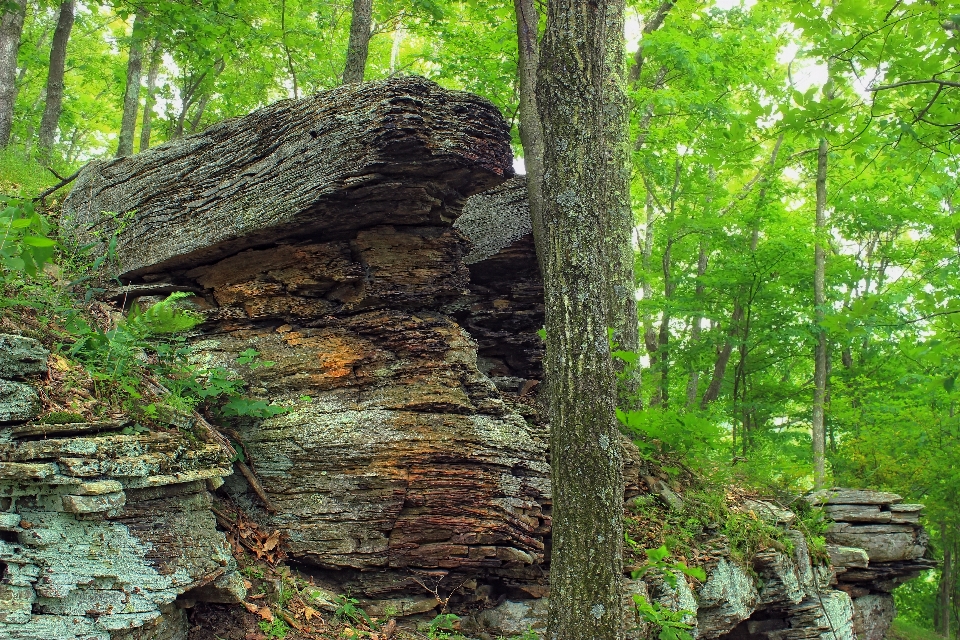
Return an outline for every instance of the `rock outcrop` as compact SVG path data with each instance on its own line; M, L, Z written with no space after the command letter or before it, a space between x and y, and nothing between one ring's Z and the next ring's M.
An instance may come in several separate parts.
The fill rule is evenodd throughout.
M934 562L923 559L929 537L918 523L922 504L902 504L902 497L896 494L861 490L833 489L809 496L812 503L822 506L828 517L835 522L826 535L831 562L837 574L837 588L849 594L855 606L854 630L859 640L883 640L895 613L893 598L890 593L895 587L917 576L924 570L935 566Z
M414 77L343 87L299 101L287 101L135 157L94 163L83 171L65 205L65 232L82 241L116 235L117 273L125 285L105 295L126 304L138 297L188 290L207 321L192 339L198 364L220 367L243 379L252 398L283 408L269 419L239 418L232 426L262 486L262 495L240 476L230 476L217 494L228 497L267 529L282 531L288 557L323 586L355 595L374 616L390 610L406 615L432 611L442 599L462 609L477 633L517 633L541 626L548 581L551 518L547 431L536 395L541 378L543 297L522 178L512 178L508 127L496 109L484 100ZM834 589L834 571L811 562L804 537L789 529L794 515L768 504L764 507L791 538L791 551L764 550L745 568L722 556L710 565L705 584L668 586L664 580L628 581L628 591L690 612L699 638L846 639L884 606L882 586ZM210 529L202 480L226 476L226 463L213 450L179 445L175 434L115 435L26 442L3 451L47 474L41 504L62 506L55 518L89 518L70 509L91 503L104 527L124 526L135 535L152 530L150 500L167 499L205 531ZM915 562L923 537L916 533L907 559L881 550L860 524L831 534L844 545L843 585L889 583L895 563ZM226 579L232 565L194 567L190 556L159 539L149 541L173 576L152 588L153 616L185 591ZM678 500L627 446L626 497L647 489ZM891 501L877 503L891 518L870 526L917 528L910 509L895 510ZM144 474L119 473L121 458ZM907 530L882 532L900 545ZM856 571L881 571L859 582ZM111 490L86 494L88 483Z
M230 463L218 445L199 445L179 433L122 434L120 422L50 424L22 422L36 417L37 406L0 426L0 637L22 640L153 638L158 640L186 638L186 617L174 603L187 592L195 599L217 602L238 602L246 595L230 549L212 516L207 485L230 473ZM0 334L0 373L26 378L47 372L47 351L33 339ZM20 382L34 394L32 383Z

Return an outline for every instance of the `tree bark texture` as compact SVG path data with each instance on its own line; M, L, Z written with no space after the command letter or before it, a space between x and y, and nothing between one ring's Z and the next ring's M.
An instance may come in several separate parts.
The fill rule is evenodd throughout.
M14 108L16 99L16 78L17 60L26 9L26 0L15 0L16 10L4 12L0 18L0 149L6 148L9 143L12 129Z
M551 431L551 473L554 501L554 520L548 637L555 640L622 639L622 601L623 481L619 431L615 417L616 384L607 333L613 319L622 315L620 301L628 292L614 290L626 282L621 256L631 250L626 103L624 88L623 1L590 3L556 0L549 3L539 70L538 99L544 136L543 220L546 234L541 260L544 265L547 349L545 361Z
M827 359L827 348L826 333L822 326L826 302L825 293L825 270L826 254L823 237L826 232L826 199L827 159L828 145L826 139L822 137L819 142L816 185L816 230L814 288L815 320L817 328L817 341L815 349L815 363L812 417L812 435L814 466L814 483L816 491L825 487L825 441L824 418Z
M126 78L126 85L123 102L123 110L116 157L122 157L132 155L137 116L139 109L139 99L142 65L144 33L143 16L139 12L134 19L130 44Z
M57 24L52 42L46 88L46 101L39 131L38 151L42 162L49 163L53 145L57 134L62 107L64 87L64 73L67 47L75 16L75 0L68 0L60 5Z
M301 99L278 102L244 117L223 121L197 134L129 158L92 162L83 169L65 203L62 226L66 238L87 244L121 229L117 242L118 274L129 281L141 274L214 261L243 249L284 239L338 238L353 229L384 224L413 225L451 223L467 197L501 182L512 173L508 126L494 105L472 94L445 90L423 78L409 77L342 87Z
M162 57L162 51L159 46L159 41L155 41L151 49L150 60L150 65L148 69L146 92L143 111L141 130L139 151L142 152L149 149L152 132L152 123L155 100L156 83Z
M368 52L372 23L372 10L373 0L354 0L352 19L345 66L342 78L343 84L358 83L363 81Z

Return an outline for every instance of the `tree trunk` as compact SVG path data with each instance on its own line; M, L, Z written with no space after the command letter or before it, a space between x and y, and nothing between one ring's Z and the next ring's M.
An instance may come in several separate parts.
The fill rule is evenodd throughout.
M953 561L951 545L949 543L948 530L946 524L941 521L940 528L944 556L939 587L939 611L937 631L946 638L950 638L951 628L950 622L952 617L951 600L953 583L952 568Z
M123 111L117 151L116 156L121 157L132 155L138 108L142 66L144 31L142 14L139 13L135 15L130 43L126 79L126 85L123 102Z
M372 24L372 8L373 0L354 0L350 34L345 66L342 78L343 84L362 82L366 64Z
M155 41L151 49L150 60L150 65L148 70L146 92L142 120L139 151L142 152L149 149L152 130L153 109L155 104L155 97L156 83L162 57L162 52L159 46L159 41Z
M58 20L52 43L46 89L46 102L40 126L38 148L40 159L45 164L49 164L52 149L58 129L62 106L64 87L64 73L67 45L74 22L75 10L75 0L68 0L60 5Z
M293 88L293 99L299 98L299 92L298 81L292 55L290 51L287 39L287 32L285 20L286 10L286 0L281 0L281 36L282 44L285 54L289 71L291 76ZM362 79L362 70L361 72L361 81Z
M541 185L543 178L544 143L542 125L538 108L536 91L539 62L539 14L535 0L514 0L514 4L517 22L519 62L518 66L520 126L519 130L524 156L524 163L527 174L527 188L529 205L535 242L538 247L545 246L545 231L543 226ZM545 272L545 265L540 261L541 272ZM538 260L542 260L542 253L538 250Z
M547 347L545 363L551 430L551 474L553 494L553 539L548 636L565 640L622 639L622 593L623 490L622 457L615 414L616 383L606 330L620 310L611 289L625 282L628 274L611 272L622 268L621 255L631 246L626 105L624 86L623 1L611 0L583 3L572 0L550 1L539 69L538 101L544 137L543 215L545 242L538 248L544 268Z
M15 10L7 11L0 18L0 149L6 148L9 143L12 129L14 108L16 99L16 80L17 60L26 9L26 0L14 0Z
M703 280L708 264L707 242L706 238L701 238L699 245L699 250L697 272L697 282L695 292L695 300L702 304L705 291ZM699 371L694 361L690 371L687 385L686 396L687 409L695 409L699 383ZM690 339L691 347L699 344L701 337L703 317L700 312L694 316Z
M824 318L825 294L825 265L826 255L822 238L826 230L826 189L827 167L827 140L821 136L818 153L816 188L816 228L814 290L815 320L817 327L817 343L815 349L814 395L813 394L812 430L814 469L814 484L817 491L825 486L825 450L824 405L826 382L826 367L827 353L826 334L822 326Z
M734 308L727 337L723 346L718 352L710 382L701 400L701 408L705 409L718 398L726 374L726 370L731 356L735 340L739 332L741 322L743 318L744 309L738 297L734 302Z

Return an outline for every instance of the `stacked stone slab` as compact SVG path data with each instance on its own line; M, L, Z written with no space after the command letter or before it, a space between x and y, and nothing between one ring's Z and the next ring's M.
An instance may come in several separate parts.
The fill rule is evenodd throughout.
M890 593L899 584L916 577L924 570L934 566L933 562L923 558L929 538L919 522L922 504L903 504L901 495L885 492L836 488L814 494L809 498L812 503L820 505L833 524L826 534L831 561L837 572L837 587L851 595L855 608L855 628L859 638L866 640L882 640L895 615L894 601Z
M29 389L29 408L8 409L0 429L0 637L18 640L149 638L159 640L185 640L187 630L185 614L174 604L183 593L192 592L193 599L236 603L246 595L226 540L216 528L206 484L232 472L219 446L199 445L179 434L122 435L117 422L55 424L29 423L39 410L34 381L16 383ZM35 339L0 334L0 376L27 378L45 373L48 353Z

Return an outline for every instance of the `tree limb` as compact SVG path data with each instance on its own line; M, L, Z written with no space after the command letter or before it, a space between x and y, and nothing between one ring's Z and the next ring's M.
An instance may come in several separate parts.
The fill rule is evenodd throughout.
M886 85L881 85L876 87L868 88L867 91L872 92L876 92L898 88L903 86L925 84L936 84L942 87L953 87L960 88L960 82L941 80L934 78L929 79L917 80L907 80Z

